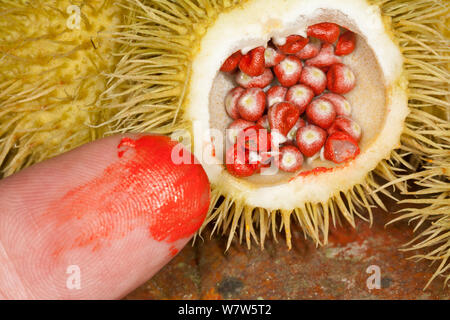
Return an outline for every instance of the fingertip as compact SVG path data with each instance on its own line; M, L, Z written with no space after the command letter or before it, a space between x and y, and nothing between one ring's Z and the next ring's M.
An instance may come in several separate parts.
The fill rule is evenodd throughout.
M117 136L100 140L28 169L1 182L4 191L0 197L0 203L6 210L0 218L0 242L7 253L2 259L12 261L17 276L22 281L21 290L26 289L30 297L47 298L88 298L105 299L121 297L152 276L180 251L202 224L208 210L210 197L210 186L205 172L199 164L176 165L171 157L175 143L162 136L140 135L136 136ZM75 280L78 271L81 281L79 287L70 285L70 280Z

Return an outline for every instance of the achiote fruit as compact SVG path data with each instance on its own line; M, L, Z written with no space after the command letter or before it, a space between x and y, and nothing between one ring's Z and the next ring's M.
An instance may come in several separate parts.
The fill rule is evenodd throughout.
M413 210L407 216L434 221L433 227L425 232L420 248L441 244L439 253L430 249L429 259L440 259L439 273L448 275L448 219L450 210L448 201L449 135L448 67L449 41L444 35L448 6L442 1L410 0L283 0L118 0L118 4L107 1L85 1L79 8L79 28L69 29L66 21L76 22L77 12L69 1L0 1L0 40L0 161L3 174L8 175L22 168L104 135L127 132L155 132L174 135L190 145L205 169L212 185L212 202L206 223L216 223L216 229L229 234L228 246L237 233L250 247L252 240L262 246L270 230L274 237L281 226L290 247L291 221L297 223L309 238L319 244L327 243L329 226L337 221L339 214L353 226L355 215L371 218L372 205L384 206L377 194L390 192L376 183L375 176L381 177L409 196L406 182L417 182L421 198L408 201L432 206ZM270 134L271 151L251 150L237 143L239 134L256 123ZM227 155L238 163L226 163ZM276 165L267 167L270 159Z

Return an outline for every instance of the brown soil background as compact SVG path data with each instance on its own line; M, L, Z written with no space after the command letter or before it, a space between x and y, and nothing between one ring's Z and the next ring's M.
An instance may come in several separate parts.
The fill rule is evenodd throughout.
M423 289L436 268L425 261L416 262L406 259L419 252L403 252L398 249L413 237L412 226L408 226L407 222L401 222L385 227L386 223L394 217L393 213L387 213L380 209L375 209L372 228L368 223L358 219L356 229L344 225L331 231L328 245L317 249L312 241L305 239L300 229L294 227L293 236L293 248L289 251L282 236L278 237L278 244L271 238L267 239L264 251L255 245L249 250L235 241L225 253L226 239L217 235L210 237L207 231L204 235L204 240L197 241L194 246L188 244L175 258L150 280L124 298L127 299L368 299L450 299L450 291L443 287L443 278L438 278L424 291ZM381 275L381 288L369 290L366 283L371 274L366 273L367 268L372 265L380 266ZM394 200L386 201L389 211L394 212L401 208Z

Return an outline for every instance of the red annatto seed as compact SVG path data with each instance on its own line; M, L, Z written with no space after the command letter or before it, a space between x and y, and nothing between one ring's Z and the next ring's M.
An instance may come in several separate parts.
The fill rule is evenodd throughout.
M265 58L264 56L265 48L261 46L252 50L247 54L242 57L239 63L239 69L243 72L250 76L254 77L263 74L265 67Z
M312 89L307 86L300 84L291 87L287 92L286 97L286 101L287 101L293 104L298 108L301 116L304 112L307 106L312 100L314 97L314 93Z
M286 56L278 50L271 47L267 47L265 51L265 66L268 68L273 67L281 62Z
M259 152L269 152L271 148L271 138L270 134L266 129L259 125L255 125L245 129L238 135L237 140L237 144L243 146L250 151Z
M347 116L347 117L351 115L352 109L350 104L346 98L341 95L333 93L325 93L319 98L325 99L331 102L333 105L335 109L337 117L338 116Z
M333 45L326 43L324 43L321 48L318 55L313 58L306 60L305 64L308 66L313 66L321 69L326 68L334 64L343 62L342 61L342 59L334 54L334 49Z
M336 132L341 131L346 133L352 137L355 141L359 142L361 138L362 132L361 127L353 120L349 118L341 116L338 116L336 119L327 131L329 135L330 135Z
M265 115L259 119L256 124L262 127L270 132L270 125L268 120L268 116L266 115Z
M319 23L308 27L307 30L307 35L311 37L314 37L328 43L334 43L338 38L340 33L340 29L338 25L333 23L325 22L323 23Z
M292 145L287 145L289 146L284 146L280 148L280 154L276 162L279 169L286 172L296 172L302 167L303 163L303 156L299 149Z
M311 66L307 66L303 68L300 78L300 83L309 86L314 92L316 96L321 94L325 90L327 83L327 77L325 73L321 69Z
M220 71L225 72L231 72L235 71L242 57L242 53L240 51L236 51L238 52L233 53L223 64L220 69Z
M240 87L236 87L229 91L225 98L225 108L228 115L233 119L237 119L240 117L237 105L237 103L239 99L245 90L246 89L244 89Z
M236 76L236 82L241 86L245 88L264 88L269 85L272 81L274 77L272 71L268 68L264 70L264 71L260 76L252 77L241 71L238 72Z
M286 38L286 41L284 45L280 45L278 46L279 50L285 54L294 54L298 52L304 48L310 40L299 35L291 35Z
M226 134L228 139L232 144L236 144L237 137L243 130L247 128L255 125L255 123L253 122L247 121L243 119L238 119L234 121L227 127Z
M239 99L238 102L238 108L240 116L245 120L250 121L255 121L259 120L264 113L265 109L266 102L266 98L265 94L263 90L259 88L250 88L246 89Z
M256 163L250 163L249 156L249 151L244 148L240 147L238 144L234 144L234 146L229 148L226 153L226 161L225 165L228 172L234 176L239 177L248 177L254 174L257 170L259 165Z
M347 66L341 63L332 65L330 69L327 74L327 86L328 90L334 93L340 94L344 94L349 92L355 87L356 83L356 79L354 74L351 69Z
M349 31L347 31L341 35L336 45L335 53L336 55L341 56L350 54L354 51L356 42L356 36L353 32Z
M299 129L305 126L306 126L306 122L301 118L299 118L295 125L292 128L287 135L287 140L288 138L289 142L297 140L296 139L296 134L298 130Z
M310 59L316 57L319 53L321 46L320 42L318 39L312 38L306 46L301 50L295 54L299 59L304 60Z
M360 152L359 146L355 140L351 136L344 132L338 131L329 136L325 144L324 155L325 159L339 164L355 158Z
M263 152L259 153L259 169L264 168L270 167L273 156L271 153L272 152Z
M310 157L314 155L320 151L322 147L325 143L327 135L326 131L317 126L313 125L306 125L306 126L299 128L296 135L296 142L299 149L305 157Z
M277 130L281 135L286 136L298 120L300 116L300 112L298 107L291 103L287 102L280 102L269 108L268 115L269 123L272 131Z
M278 80L282 86L286 87L290 87L294 85L299 81L302 68L302 62L297 57L293 56L287 56L284 60L274 67L274 72Z
M266 94L267 96L267 106L270 107L277 103L285 101L286 95L288 91L288 89L284 87L280 86L273 86L268 90Z
M333 104L327 100L320 98L314 100L308 105L306 109L306 113L307 119L309 123L314 124L324 129L328 129L332 124L336 117L336 112L335 112Z

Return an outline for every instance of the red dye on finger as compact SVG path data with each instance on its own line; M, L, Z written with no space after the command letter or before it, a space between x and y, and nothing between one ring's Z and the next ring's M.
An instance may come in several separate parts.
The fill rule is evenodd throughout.
M169 250L170 252L170 256L173 257L180 251L172 245Z
M210 194L209 181L202 167L190 156L191 164L176 164L172 159L174 149L177 143L164 136L142 136L137 139L125 138L118 145L118 159L90 181L69 191L60 199L51 204L41 219L42 223L55 225L55 231L70 229L55 245L54 255L76 248L89 247L96 250L116 239L121 239L134 230L140 228L148 229L149 237L158 241L172 242L190 237L202 224L209 206Z

